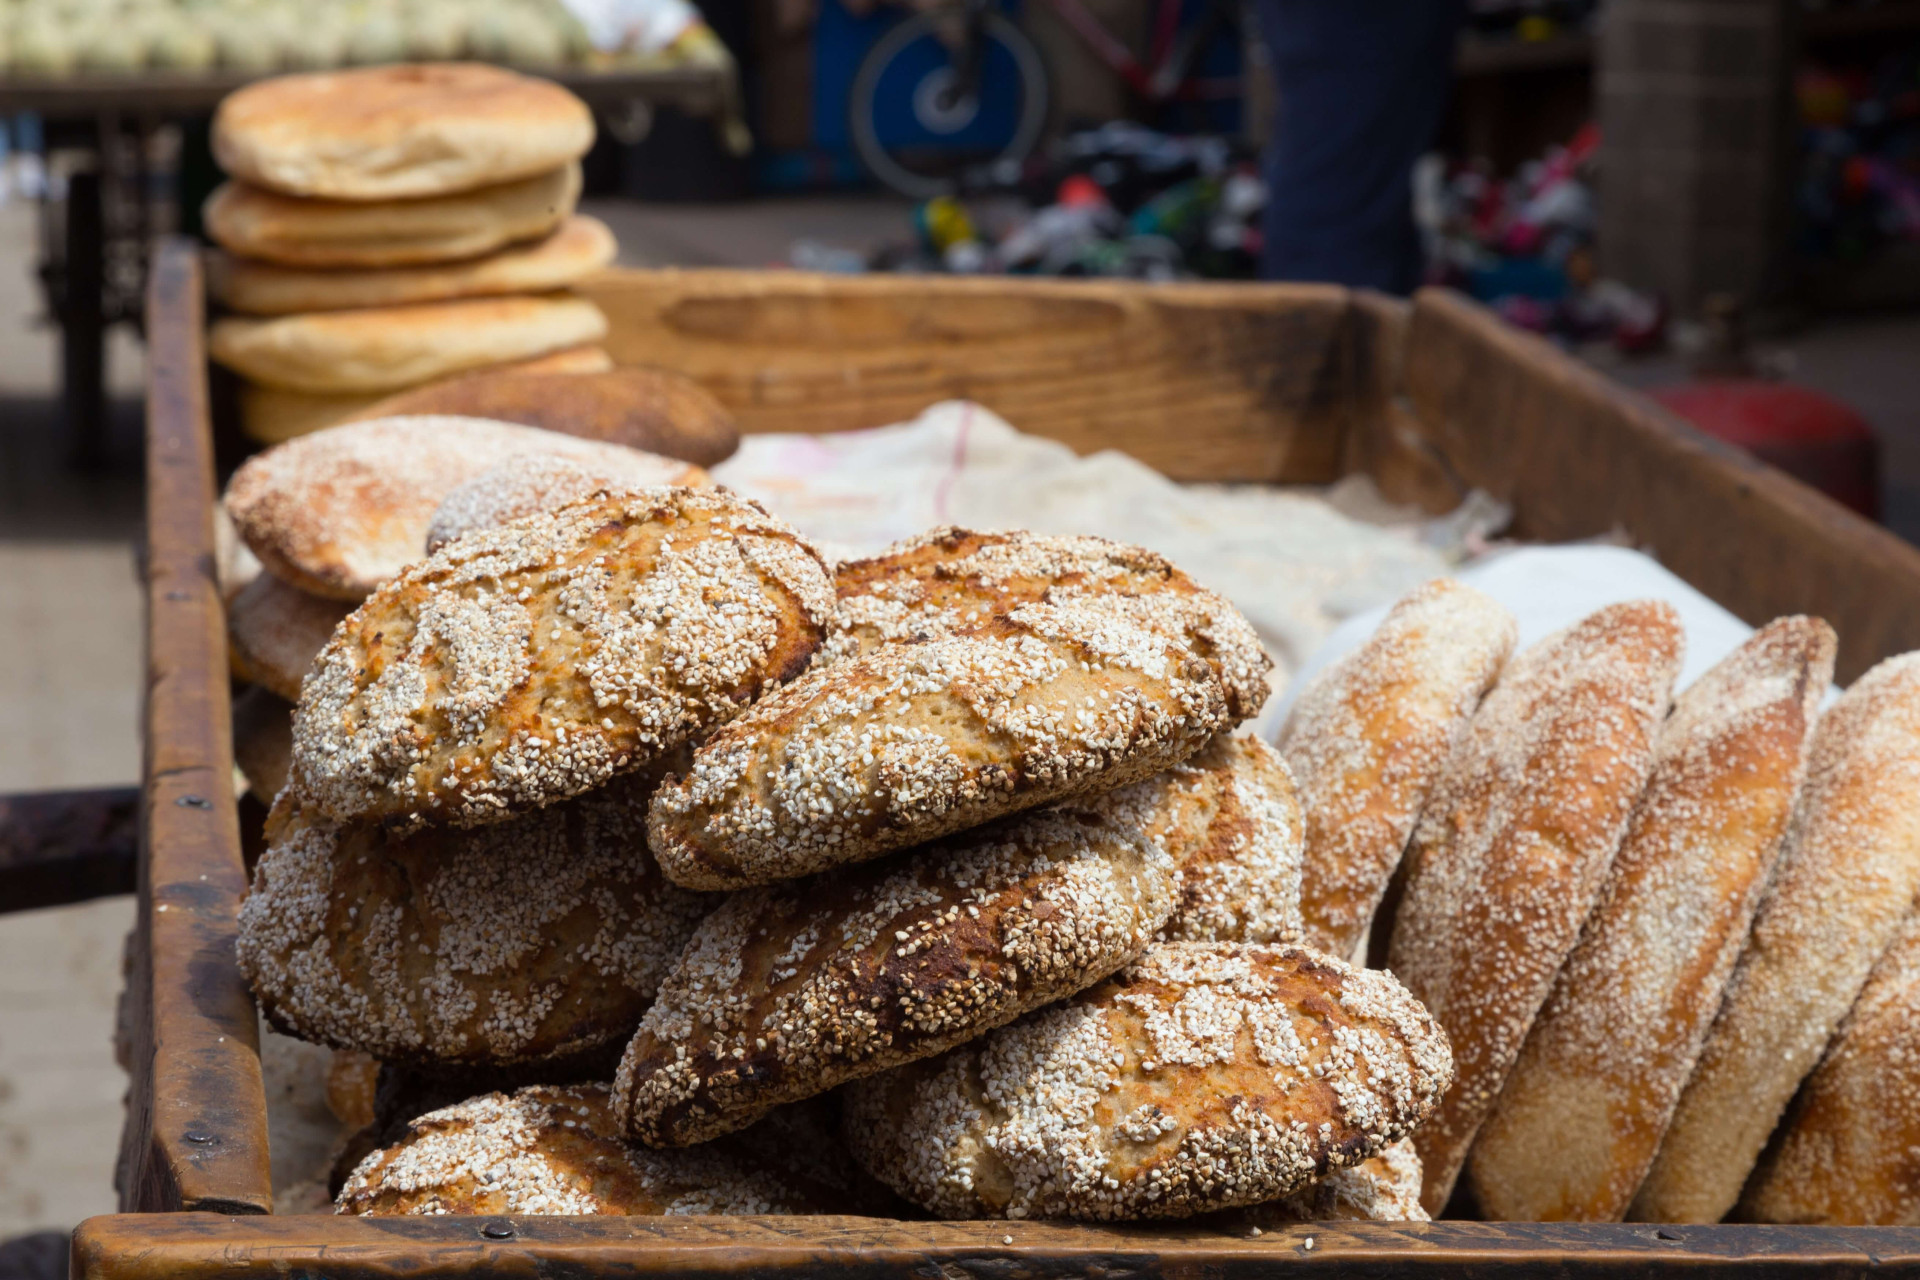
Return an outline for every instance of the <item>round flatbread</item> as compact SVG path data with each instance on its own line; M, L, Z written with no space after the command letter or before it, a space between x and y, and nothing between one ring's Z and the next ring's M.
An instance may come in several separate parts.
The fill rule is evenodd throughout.
M575 95L555 84L496 67L471 63L397 65L281 77L254 83L225 97L214 116L212 141L215 158L229 175L290 195L365 201L437 196L538 174L580 159L594 142L593 114Z
M288 702L298 701L301 682L312 661L351 609L351 603L307 593L270 573L261 573L236 593L226 608L231 669L239 679L264 687Z

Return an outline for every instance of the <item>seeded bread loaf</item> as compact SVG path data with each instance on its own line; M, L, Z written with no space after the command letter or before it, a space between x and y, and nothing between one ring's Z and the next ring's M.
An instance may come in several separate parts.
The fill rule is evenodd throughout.
M478 475L450 491L435 509L427 527L424 549L429 555L463 534L476 529L495 527L532 514L552 510L600 493L631 493L655 483L643 478L647 469L632 468L624 458L602 459L547 453L515 457ZM704 488L710 481L704 469L685 467L678 483Z
M1379 1153L1352 1167L1335 1169L1325 1177L1279 1199L1241 1209L1225 1211L1210 1220L1208 1224L1229 1232L1244 1233L1250 1228L1275 1229L1302 1223L1355 1221L1420 1223L1432 1220L1421 1204L1422 1166L1411 1139L1402 1139L1385 1146Z

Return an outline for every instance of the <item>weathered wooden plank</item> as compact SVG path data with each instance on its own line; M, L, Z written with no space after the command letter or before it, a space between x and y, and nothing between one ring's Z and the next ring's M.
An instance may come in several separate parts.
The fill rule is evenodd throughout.
M1166 285L948 277L829 277L786 272L670 271L605 272L583 288L610 316L609 350L622 363L655 364L688 374L712 391L750 431L835 431L904 421L940 399L973 398L1027 432L1059 439L1081 453L1116 447L1180 480L1328 481L1338 476L1346 405L1343 348L1349 295L1339 288L1301 285Z
M200 273L196 251L186 239L163 242L153 259L148 320L146 632L148 688L144 728L142 854L132 995L132 1075L118 1181L123 1207L140 1210L191 1209L265 1213L271 1208L264 1098L258 1062L257 1013L233 957L237 907L246 885L233 795L227 661L222 609L214 573L212 457L208 424Z
M0 795L0 913L30 910L132 892L135 886L140 792L134 788L99 789Z

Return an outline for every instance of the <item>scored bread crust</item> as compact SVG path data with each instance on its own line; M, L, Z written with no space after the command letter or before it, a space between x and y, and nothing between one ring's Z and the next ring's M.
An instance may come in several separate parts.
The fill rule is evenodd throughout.
M1397 602L1367 643L1315 678L1297 700L1279 743L1300 791L1305 827L1301 911L1308 940L1315 946L1350 957L1370 924L1412 834L1417 817L1448 753L1512 652L1518 629L1509 611L1479 592L1452 579L1434 579Z
M449 492L434 510L423 542L429 555L457 537L477 529L494 527L535 513L552 510L603 492L632 492L657 482L638 477L624 458L612 467L599 459L584 460L560 454L537 454L513 458L481 473ZM712 481L702 468L687 466L677 483L703 488Z
M1792 1095L1809 1073L1920 889L1920 749L1920 652L1889 659L1862 676L1821 718L1809 747L1806 776L1780 859L1692 1076L1628 1217L1636 1221L1714 1222L1728 1213Z
M215 114L212 129L213 153L225 173L286 194L357 202L437 196L532 175L578 160L594 142L593 115L578 97L555 83L478 62L394 65L282 76L256 82L226 95Z
M1114 816L1056 808L976 829L882 864L736 893L704 922L673 968L628 1048L615 1079L615 1104L626 1132L652 1145L685 1145L744 1127L770 1108L945 1049L1098 981L1141 952L1170 915L1174 893L1173 863L1135 827Z
M1175 911L1159 935L1160 940L1276 942L1300 940L1301 810L1287 766L1272 747L1253 735L1222 732L1191 758L1153 777L1084 802L1136 823L1173 861L1179 882Z
M623 1141L613 1118L606 1084L535 1085L510 1094L490 1093L412 1119L402 1141L369 1154L354 1170L337 1196L337 1212L361 1215L625 1215L834 1213L842 1208L832 1199L747 1150L712 1146L682 1151L653 1151Z
M393 392L433 379L603 341L609 332L607 318L593 302L563 292L537 296L489 297L271 317L226 317L216 320L208 332L209 358L253 382L309 393Z
M1920 1226L1920 912L1912 912L1874 969L1821 1063L1802 1088L1779 1135L1746 1188L1736 1218L1747 1221L1831 1225Z
M871 858L1017 811L1113 788L1149 776L1189 756L1231 721L1214 671L1183 645L1085 600L1064 604L1028 604L983 623L969 635L878 648L867 656L817 669L763 699L702 744L686 777L670 781L656 796L648 832L667 875L692 888L738 888L800 876Z
M572 215L540 238L507 246L471 261L403 267L346 268L286 266L212 250L206 259L209 294L230 309L254 315L288 315L306 312L394 306L461 298L545 292L568 287L615 260L618 246L606 224L590 216Z
M435 828L400 837L375 823L335 824L295 809L282 815L240 910L237 956L270 1023L304 1039L368 1053L386 1062L489 1065L563 1058L630 1035L675 956L715 901L666 882L644 849L642 814L651 778L630 776L591 796L478 830Z
M307 593L355 601L424 556L424 545L436 510L449 493L497 465L541 453L564 457L636 487L704 482L706 473L689 464L621 446L508 423L457 417L404 417L345 424L303 436L253 456L233 474L222 501L242 540L271 572Z
M1098 537L1045 535L1023 531L984 533L948 526L899 542L876 556L841 563L835 571L839 605L834 634L820 658L823 665L868 653L881 645L963 634L983 622L1029 603L1097 602L1119 610L1134 622L1185 643L1214 668L1227 695L1230 716L1237 722L1257 715L1270 693L1266 678L1272 664L1252 626L1229 601L1203 588L1157 553Z
M820 642L832 606L831 579L816 550L754 502L718 489L661 488L592 499L464 537L380 588L342 624L310 670L296 717L293 786L308 806L336 820L370 817L409 824L432 820L475 826L590 790L617 775L644 767L734 716L769 688L802 672Z
M1836 637L1816 618L1778 619L1705 674L1679 697L1657 740L1653 768L1605 886L1472 1150L1469 1175L1481 1212L1495 1220L1619 1221L1639 1186L1703 1044L1784 836L1804 771L1805 747L1832 672Z
M1654 737L1666 710L1684 642L1678 616L1662 601L1612 605L1525 650L1511 661L1445 761L1413 837L1409 878L1391 939L1389 967L1446 1027L1456 1053L1456 1081L1446 1100L1414 1137L1424 1166L1423 1204L1434 1215L1442 1210L1476 1133L1491 1107L1606 875L1652 763Z
M353 610L350 603L305 592L270 573L262 572L236 593L226 606L230 662L235 677L262 686L289 702L297 701L302 680L313 659L331 637L337 625Z
M1157 944L1106 983L941 1056L859 1082L845 1092L845 1133L857 1159L904 1196L941 1217L1175 1218L1274 1200L1338 1169L1358 1165L1404 1135L1435 1107L1452 1074L1446 1035L1411 995L1386 972L1362 970L1304 946L1189 942Z
M408 268L457 262L456 271L470 269L469 260L551 234L575 209L582 184L579 165L570 164L531 177L445 197L371 204L295 197L232 181L217 187L203 206L203 221L210 237L227 252L209 255L209 287L220 302L243 311L256 311L262 285L284 291L286 281L316 277L322 272L341 272L349 282L380 271L408 279ZM278 313L283 308L271 306L262 313Z

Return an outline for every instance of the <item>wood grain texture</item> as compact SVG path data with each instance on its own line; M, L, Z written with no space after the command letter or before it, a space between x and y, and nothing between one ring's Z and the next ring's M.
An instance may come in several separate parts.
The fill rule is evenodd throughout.
M1920 647L1920 551L1741 450L1716 442L1654 404L1456 294L1426 289L1417 297L1409 327L1405 383L1422 430L1463 479L1514 505L1517 536L1558 542L1620 531L1693 585L1754 625L1795 612L1823 617L1835 627L1840 644L1836 678L1846 684L1882 657Z
M139 790L132 788L101 789L0 795L0 913L31 910L131 892L135 886Z
M196 1209L264 1213L272 1206L255 1008L234 958L237 904L246 887L232 785L228 666L222 609L214 573L213 484L198 258L190 242L171 238L155 254L149 296L146 597L148 689L143 760L142 852L134 970L129 976L133 1073L117 1183L125 1209Z
M1332 286L1179 284L1145 287L1132 283L916 276L827 277L781 271L607 271L580 287L608 316L612 332L606 347L621 364L654 364L690 375L718 397L745 431L826 432L906 421L941 399L973 398L1024 431L1061 440L1082 454L1117 447L1179 480L1331 481L1338 474L1346 419L1348 293Z
M936 1280L1043 1280L1088 1277L1190 1277L1194 1280L1264 1280L1297 1270L1347 1278L1556 1276L1561 1277L1835 1277L1920 1275L1920 1231L1876 1228L1732 1227L1655 1228L1611 1225L1439 1223L1401 1226L1359 1223L1305 1225L1250 1235L1165 1224L1135 1227L1019 1222L905 1222L849 1217L446 1218L280 1217L236 1219L201 1213L155 1217L108 1216L91 1219L76 1231L72 1265L74 1280L228 1280L275 1275L350 1280L450 1280L479 1275L505 1280L600 1276L780 1275L794 1280L910 1276Z

